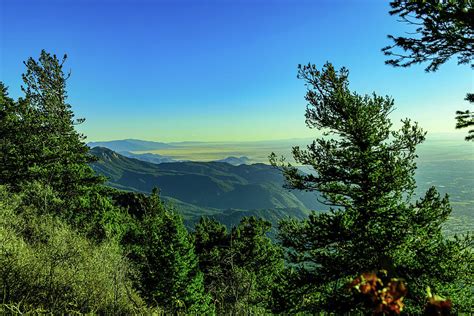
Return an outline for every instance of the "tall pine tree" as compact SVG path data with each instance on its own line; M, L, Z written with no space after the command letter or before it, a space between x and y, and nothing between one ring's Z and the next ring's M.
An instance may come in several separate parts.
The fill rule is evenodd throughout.
M320 72L314 65L299 66L298 77L306 82L308 106L306 112L307 127L320 129L325 136L317 139L305 149L293 148L294 161L298 164L312 167L313 173L304 173L292 165L279 160L272 153L271 162L282 168L289 188L320 192L330 208L329 212L312 214L308 219L302 221L292 220L281 222L280 236L288 254L288 260L295 271L292 275L293 287L301 299L293 308L297 310L346 312L357 309L360 305L347 290L346 285L351 278L363 272L384 269L388 271L389 275L406 279L409 289L407 300L407 311L420 313L425 302L425 290L428 285L436 292L451 297L459 309L473 302L465 298L472 294L473 257L467 241L449 240L444 237L441 230L443 224L451 213L448 197L441 197L434 187L414 202L416 146L424 141L425 133L408 119L402 121L401 129L393 132L389 115L393 109L394 99L373 94L363 96L349 90L348 71L344 68L338 71L328 62Z
M133 239L131 258L136 264L140 272L140 287L144 296L150 305L154 305L164 309L168 313L178 313L201 314L212 313L213 308L210 302L210 297L204 291L203 275L199 270L198 259L195 253L192 237L185 228L181 216L170 210L163 204L155 190L149 198L145 209L145 213L139 222L139 230Z
M21 87L25 97L15 102L6 94L6 89L2 83L0 94L0 121L1 131L0 138L1 150L0 183L9 185L13 188L19 189L22 183L32 181L40 181L52 187L65 198L77 195L83 188L101 182L87 163L94 161L92 156L88 154L89 149L84 142L85 137L74 129L76 124L83 123L82 119L76 120L70 106L67 102L66 83L69 76L64 73L63 65L66 60L66 56L61 60L43 50L38 60L30 58L25 62L26 71L23 75L24 86Z
M268 313L273 307L272 292L275 287L275 282L278 278L283 268L283 261L281 247L273 243L267 234L271 227L270 223L264 220L253 217L244 217L237 226L228 233L225 227L214 219L202 218L195 228L195 243L196 251L199 257L199 266L204 275L206 289L213 297L218 314L261 314Z

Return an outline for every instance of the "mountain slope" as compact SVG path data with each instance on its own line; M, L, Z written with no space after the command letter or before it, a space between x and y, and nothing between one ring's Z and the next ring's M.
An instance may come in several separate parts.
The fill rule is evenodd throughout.
M267 165L261 164L233 166L227 163L217 162L179 162L155 164L126 157L106 148L96 147L91 149L91 153L100 159L91 166L99 173L107 177L111 186L118 188L137 192L148 193L155 187L159 188L163 198L169 200L189 221L203 215L216 217L231 225L242 216L255 215L262 216L274 223L287 214L298 217L305 217L308 213L308 209L316 209L321 210L326 208L317 202L316 198L312 193L294 192L282 188L283 178L279 170Z
M169 157L157 154L149 153L138 154L127 151L119 151L118 153L124 156L129 158L133 158L144 161L157 164L169 162L175 162L177 161Z
M111 186L122 188L138 192L149 193L155 187L160 188L162 195L172 197L181 201L202 207L219 208L253 209L272 208L294 208L307 209L309 206L296 197L294 193L282 188L283 178L279 171L267 165L261 164L234 166L226 163L212 162L182 162L155 164L125 157L106 148L97 147L92 149L91 153L98 157L99 161L93 164L93 168L99 173L107 177Z
M216 160L216 162L223 162L228 163L232 165L250 164L251 162L251 161L248 157L244 156L238 157L230 156L224 159Z

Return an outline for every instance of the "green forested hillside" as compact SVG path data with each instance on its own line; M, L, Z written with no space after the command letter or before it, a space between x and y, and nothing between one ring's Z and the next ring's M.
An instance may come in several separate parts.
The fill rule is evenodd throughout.
M246 215L258 214L275 224L288 213L301 217L307 215L309 210L324 210L328 208L317 201L315 193L307 193L294 190L290 191L283 188L283 177L278 169L264 164L242 165L236 166L220 162L182 162L155 164L125 157L109 149L101 147L96 147L90 150L99 160L92 164L93 169L108 179L108 184L113 187L148 194L155 187L159 188L162 197L171 200L178 210L183 212L187 219L192 221L202 215L220 214L219 218L229 225L238 223L241 216Z

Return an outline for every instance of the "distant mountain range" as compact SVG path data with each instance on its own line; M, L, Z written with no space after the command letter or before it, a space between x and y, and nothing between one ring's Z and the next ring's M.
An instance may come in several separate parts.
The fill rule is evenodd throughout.
M93 147L90 152L100 159L92 165L95 171L108 178L108 185L121 189L144 193L150 193L154 187L159 188L162 197L174 205L184 216L188 224L195 222L200 216L205 215L217 218L230 226L238 223L242 216L255 215L268 219L275 225L282 217L289 216L300 218L306 217L310 210L326 210L327 207L318 202L316 194L298 191L290 191L283 188L283 177L279 170L265 164L241 165L235 166L228 163L216 162L170 162L157 164L127 157L104 147Z
M90 148L99 147L104 147L112 150L118 152L146 151L153 150L173 148L172 145L160 142L148 141L139 140L135 139L128 139L124 140L118 140L98 142L89 142L88 145Z
M238 157L230 156L224 159L216 160L216 162L223 162L228 163L232 165L234 165L251 164L251 160L248 157L244 156Z
M143 161L157 164L164 163L172 162L176 162L179 160L175 160L170 157L165 156L157 154L149 153L137 154L127 151L121 151L120 154L126 157L131 158L137 159Z
M133 139L128 139L124 140L119 140L96 142L89 142L88 145L90 148L103 147L114 151L126 157L157 164L182 161L174 159L171 157L149 152L150 151L175 148L179 148L185 145L194 144L202 144L199 142L194 142L166 143ZM230 156L222 159L214 160L217 162L224 162L232 165L251 164L251 159L246 156L237 157L233 156ZM135 152L143 152L141 153L133 153Z

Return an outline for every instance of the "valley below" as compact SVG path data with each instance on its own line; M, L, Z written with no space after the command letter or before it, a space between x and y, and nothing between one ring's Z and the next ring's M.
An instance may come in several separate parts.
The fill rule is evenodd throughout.
M268 164L268 155L272 152L290 158L291 147L296 145L302 147L311 142L307 139L277 141L212 143L206 142L187 142L165 143L136 140L124 140L89 143L93 154L100 159L92 166L98 173L108 178L108 185L120 189L149 194L154 187L159 188L161 197L183 215L187 226L191 229L201 216L209 216L217 219L228 226L236 225L242 217L254 215L269 220L272 224L274 233L279 221L286 217L305 218L311 211L322 212L329 210L317 192L306 192L285 189L283 177L278 169L274 168ZM420 146L416 179L417 183L416 198L421 196L433 185L443 195L448 193L453 211L451 217L445 226L446 234L451 235L474 231L474 155L472 149L461 141L442 138L432 138ZM311 168L302 165L303 172L311 172Z

